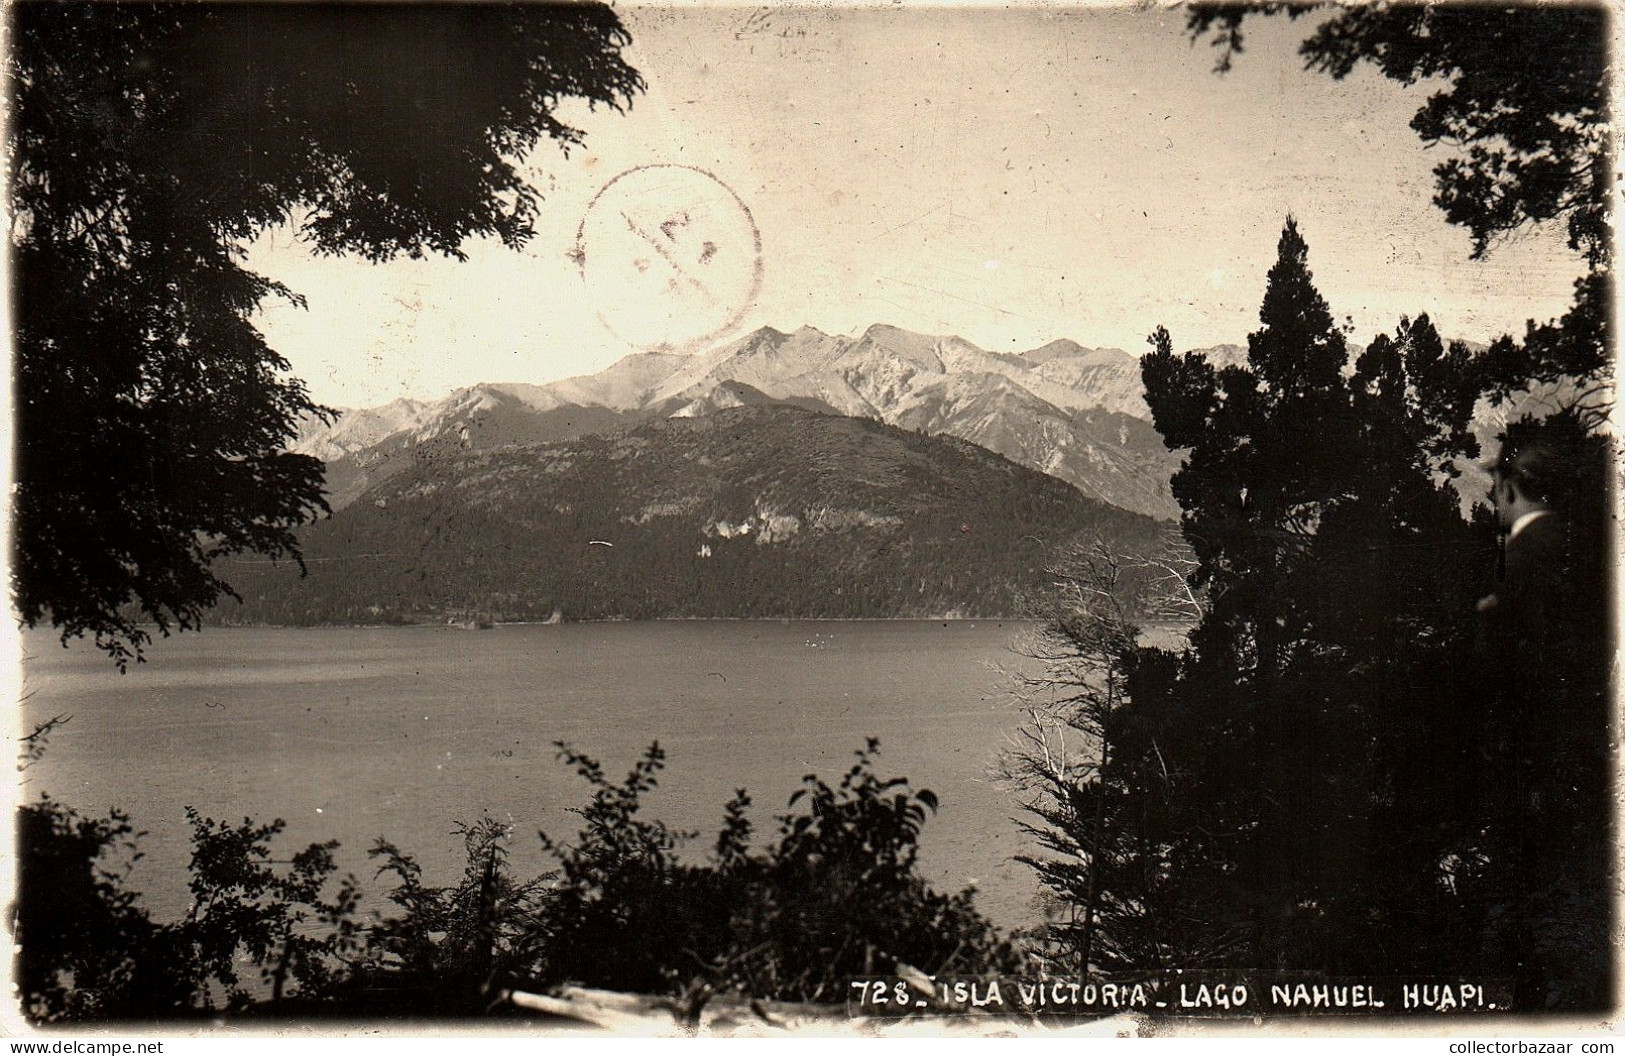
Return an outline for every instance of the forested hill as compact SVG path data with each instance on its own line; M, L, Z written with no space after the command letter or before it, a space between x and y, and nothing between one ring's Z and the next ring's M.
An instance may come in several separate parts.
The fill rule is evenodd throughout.
M419 464L372 487L353 503L302 534L309 576L286 565L240 562L225 569L245 604L224 603L214 614L217 621L306 624L433 620L463 614L511 620L706 617L858 618L1013 615L1040 588L1051 547L1071 539L1101 537L1129 550L1151 549L1163 523L1086 498L1075 487L963 441L782 405L730 408L705 417L658 419L616 435L470 451Z

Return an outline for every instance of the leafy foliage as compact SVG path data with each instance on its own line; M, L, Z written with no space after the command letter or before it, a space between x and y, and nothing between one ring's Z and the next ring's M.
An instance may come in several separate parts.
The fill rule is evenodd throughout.
M1153 934L1132 919L1102 918L1103 942L1166 963L1396 972L1483 969L1462 897L1479 847L1478 805L1465 801L1483 686L1475 674L1473 602L1494 558L1488 520L1464 521L1450 479L1477 448L1468 427L1475 395L1467 350L1444 347L1426 317L1404 322L1350 364L1346 342L1313 284L1304 241L1288 219L1244 365L1216 369L1199 353L1177 356L1160 328L1142 365L1152 415L1170 446L1190 449L1173 486L1197 563L1190 582L1206 591L1206 610L1182 655L1143 648L1123 659L1125 703L1114 710L1099 782L1114 798L1082 793L1050 819L1060 846L1092 845L1097 837L1075 811L1087 805L1133 838L1102 843L1103 906L1157 907L1167 917Z
M71 714L60 714L36 724L33 730L19 739L21 747L17 769L22 772L42 759L52 734L73 719ZM19 703L25 702L32 691L22 697Z
M693 836L643 816L643 799L657 784L665 754L653 744L621 783L610 781L596 760L560 744L560 754L593 789L572 842L541 836L559 869L521 882L512 876L505 857L511 829L488 817L461 827L467 866L456 885L430 887L414 858L382 839L369 852L393 883L388 895L395 911L364 920L354 879L334 881L333 843L313 844L288 860L271 857L284 823L226 825L192 813L191 911L181 922L152 922L126 883L138 836L122 813L89 820L46 798L21 810L18 929L23 951L19 972L27 1015L42 1022L175 1018L214 1009L240 1015L461 1016L485 1014L495 991L573 983L672 996L694 1011L714 992L735 991L754 997L840 1001L851 974L892 970L898 963L974 973L1012 968L1015 954L974 908L971 891L941 895L917 875L917 839L937 803L931 792L873 774L876 741L870 741L836 786L808 776L768 847L753 849L748 797L742 790L728 803L710 862L684 862L676 852Z
M235 826L213 821L188 808L193 847L190 887L194 904L174 937L190 952L199 981L212 980L223 992L221 997L228 1007L241 1008L252 1000L237 971L239 952L257 967L274 1003L281 1000L291 979L304 994L322 994L340 974L339 960L357 949L358 926L353 919L360 896L353 878L344 878L331 898L322 894L335 865L336 840L308 846L286 862L284 872L271 868L270 843L286 826L281 819L261 825L247 819ZM201 986L197 995L205 1007L213 1007L217 996Z
M1339 6L1299 47L1306 67L1342 80L1364 63L1400 84L1441 83L1410 123L1425 145L1454 147L1435 167L1435 203L1449 220L1472 234L1474 258L1484 257L1498 241L1531 224L1561 220L1566 226L1570 246L1584 257L1588 272L1575 282L1575 303L1559 321L1529 324L1521 342L1499 339L1483 366L1491 397L1504 401L1532 383L1551 384L1565 379L1583 384L1575 400L1606 414L1583 383L1596 378L1611 384L1612 327L1611 130L1608 119L1610 10L1601 4L1512 5L1498 8L1471 4L1380 3ZM1217 69L1225 71L1242 48L1242 24L1249 15L1285 12L1295 18L1324 5L1316 3L1193 3L1187 21L1192 38L1209 35L1220 52Z
M125 814L115 811L104 818L88 818L47 797L19 809L17 837L18 898L12 913L18 948L16 975L25 1014L39 1022L124 1018L136 1010L181 1008L191 994L185 980L166 973L166 965L147 960L142 951L152 950L158 929L137 904L138 895L127 887L128 870L139 857L136 832Z
M1011 970L1016 958L974 908L970 889L947 895L931 889L916 872L919 836L928 817L937 810L937 798L927 789L911 789L904 778L881 780L872 772L879 743L871 737L836 786L809 774L789 804L803 809L779 816L778 844L767 851L765 863L771 913L754 923L750 938L766 942L778 959L752 976L769 975L768 989L789 998L828 1000L854 975L906 964L933 974L951 970L970 974Z
M1160 328L1142 365L1154 418L1170 444L1191 450L1173 485L1198 562L1190 581L1206 591L1207 608L1183 653L1141 648L1121 657L1126 699L1099 728L1110 751L1093 782L1057 783L1035 835L1083 864L1037 863L1048 883L1077 901L1082 880L1100 881L1102 961L1119 948L1164 963L1395 973L1475 972L1520 977L1519 1001L1581 1007L1607 973L1603 929L1575 923L1601 879L1560 880L1531 895L1529 876L1600 878L1606 816L1600 789L1605 723L1598 708L1610 653L1592 571L1552 566L1541 574L1576 591L1542 633L1587 644L1536 650L1551 657L1538 673L1519 670L1528 651L1480 652L1473 604L1490 582L1496 553L1491 517L1481 505L1465 520L1452 480L1478 447L1468 425L1483 376L1466 348L1445 348L1425 316L1376 339L1353 363L1308 270L1306 245L1288 220L1244 365L1215 370L1199 352L1178 356ZM1530 767L1566 775L1542 816L1527 806ZM1606 490L1595 473L1585 488L1599 510ZM1604 967L1570 972L1557 962Z
M645 992L661 992L671 988L683 959L700 957L726 933L726 922L712 900L700 896L708 878L705 870L686 867L674 855L679 843L692 836L641 816L642 797L657 786L665 752L653 743L620 784L611 783L597 762L559 743L560 755L593 789L589 804L577 811L583 822L575 843L563 844L541 833L542 843L560 860L560 881L549 909L551 926L550 977L593 985L618 985Z
M1376 455L1359 477L1314 474L1329 486L1294 546L1306 559L1296 567L1289 552L1232 568L1222 505L1226 491L1252 481L1226 475L1239 464L1232 453L1188 469L1185 532L1205 550L1206 577L1234 579L1243 592L1198 629L1195 653L1174 659L1139 694L1169 734L1186 727L1203 692L1223 700L1225 669L1241 673L1246 697L1198 713L1193 742L1226 721L1265 751L1265 763L1214 781L1213 788L1262 787L1265 794L1192 827L1212 833L1231 820L1237 849L1262 835L1280 862L1329 862L1347 874L1333 902L1309 869L1262 870L1243 853L1232 867L1215 846L1196 857L1248 875L1248 888L1276 901L1236 918L1290 937L1263 948L1276 957L1346 955L1315 937L1315 917L1330 908L1363 927L1382 963L1478 968L1516 977L1523 1007L1599 1008L1611 985L1606 903L1609 658L1613 653L1603 558L1616 455L1612 442L1585 433L1605 419L1612 402L1612 242L1607 9L1598 5L1481 7L1380 3L1337 10L1301 46L1306 65L1341 79L1366 62L1394 81L1440 85L1411 123L1424 142L1456 148L1435 169L1438 207L1472 234L1476 258L1522 226L1560 220L1587 267L1568 313L1472 358L1413 325L1375 343L1354 366L1351 410L1374 425L1357 451ZM1502 450L1537 432L1562 439L1569 473L1585 479L1578 502L1559 504L1540 541L1523 543L1540 568L1523 576L1556 599L1538 620L1509 635L1490 595L1479 649L1466 644L1470 625L1452 606L1472 594L1471 554L1486 552L1491 518L1479 507L1470 524L1450 519L1419 483L1451 474L1470 451L1461 423L1475 393L1495 404L1539 397L1552 417L1511 423ZM1178 433L1213 406L1214 386L1199 364L1175 361L1164 339L1145 363L1146 381L1164 389L1157 424ZM1294 18L1319 4L1197 5L1188 23L1194 37L1212 31L1227 68L1249 13L1285 11ZM1317 846L1278 822L1283 787L1319 819L1330 809L1342 832ZM1252 452L1278 423L1254 418L1243 433L1222 422L1215 444ZM1410 903L1358 870L1375 860L1415 884ZM1316 793L1313 774L1294 773L1306 758L1338 776L1336 798ZM1353 790L1370 789L1375 810L1365 819L1335 812ZM1318 687L1347 676L1352 690L1335 710ZM1296 313L1318 320L1317 305L1299 298ZM1274 458L1254 468L1275 475L1282 464Z
M605 5L321 6L79 3L20 4L11 10L9 146L16 302L15 600L27 625L49 620L65 637L91 634L122 668L150 638L136 620L186 629L232 588L214 571L218 558L246 552L297 558L294 529L326 509L319 461L283 451L302 416L320 412L251 322L266 296L298 297L241 266L246 242L265 227L292 219L315 250L382 260L398 253L460 255L464 239L490 236L517 248L530 236L539 193L519 175L518 158L545 138L569 147L582 137L552 113L567 96L622 107L643 84L619 55L629 38Z
M378 1010L386 1013L408 1008L423 1016L471 1015L483 1011L493 990L534 977L543 961L543 935L537 924L551 876L545 874L525 881L514 880L506 862L511 828L487 816L456 829L464 843L465 871L459 883L445 888L425 885L416 859L382 838L367 853L379 862L378 876L394 876L389 898L401 913L376 922L366 932L366 952L332 1000L350 1011Z
M92 820L46 797L19 810L17 928L22 950L18 966L26 1014L39 1021L96 1021L170 1018L216 1008L243 1010L257 999L324 994L343 974L344 958L358 950L357 891L352 879L343 880L331 896L324 893L333 870L333 843L313 844L284 863L270 860L270 843L284 823L227 825L188 811L193 845L190 886L195 901L185 920L164 925L151 920L128 885L129 870L140 857L135 845L140 835L120 811ZM239 971L244 962L258 969L258 980L244 981Z
M712 865L687 865L674 852L688 836L638 816L643 795L654 788L664 757L656 744L618 786L607 781L597 763L561 745L562 754L595 789L577 842L565 847L546 840L560 857L563 878L548 913L552 926L550 978L676 994L698 1001L713 992L734 991L761 998L837 1001L850 975L891 969L897 964L978 971L1009 964L1013 954L974 909L970 891L948 896L932 890L916 873L918 837L937 800L928 790L912 790L903 778L880 780L872 770L878 743L871 739L836 786L809 775L779 820L776 843L753 854L743 790L729 803Z

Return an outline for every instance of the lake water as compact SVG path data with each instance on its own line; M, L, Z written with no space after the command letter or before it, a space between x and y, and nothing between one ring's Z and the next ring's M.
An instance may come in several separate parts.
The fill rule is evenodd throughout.
M188 805L215 819L288 820L278 851L338 838L341 870L355 872L374 906L385 887L369 870L364 850L381 835L420 859L428 884L453 883L462 864L454 823L487 813L516 826L510 861L528 876L548 866L534 832L570 836L588 787L555 757L560 739L596 758L618 779L654 739L666 749L668 766L647 807L651 815L702 833L689 847L695 860L706 854L733 788L749 790L757 832L767 834L805 773L836 781L868 735L881 739L880 772L934 790L942 804L922 839L922 870L942 890L976 885L982 910L1005 929L1037 921L1033 874L1011 857L1034 848L1017 830L1018 804L989 771L1021 719L999 667L1031 669L1010 647L1027 626L1016 622L693 622L501 626L483 631L436 628L211 629L156 642L146 663L121 676L91 647L61 648L46 634L24 637L24 728L62 712L73 719L52 735L45 758L23 774L27 799L44 792L88 814L121 806L148 835L132 881L157 916L177 916L187 907Z

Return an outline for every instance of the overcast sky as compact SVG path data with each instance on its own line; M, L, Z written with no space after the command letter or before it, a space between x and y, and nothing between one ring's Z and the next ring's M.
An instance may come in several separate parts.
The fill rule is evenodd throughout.
M1168 325L1179 348L1246 340L1285 215L1298 217L1320 290L1363 342L1407 314L1430 313L1445 334L1480 340L1562 313L1581 268L1556 227L1535 230L1472 263L1468 238L1432 205L1432 167L1443 155L1425 149L1407 125L1428 89L1400 87L1363 71L1343 82L1301 71L1295 50L1312 20L1254 19L1233 72L1217 76L1207 43L1189 44L1180 12L1109 9L665 9L619 8L634 41L626 56L649 83L628 114L567 108L588 141L568 157L546 144L528 162L546 199L534 241L521 252L472 243L468 262L315 259L284 229L254 245L250 264L307 296L308 310L269 303L261 326L323 403L366 406L400 397L435 398L476 381L543 381L600 370L633 348L604 326L570 254L589 202L614 176L638 166L682 163L714 172L751 211L761 236L761 288L729 334L767 325L851 333L877 322L966 338L988 349L1019 351L1062 337L1139 352L1154 326Z

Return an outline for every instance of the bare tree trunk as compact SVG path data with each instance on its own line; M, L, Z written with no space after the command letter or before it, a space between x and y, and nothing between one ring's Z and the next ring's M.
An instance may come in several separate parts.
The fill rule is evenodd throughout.
M1098 894L1098 882L1101 836L1105 818L1105 769L1109 755L1108 743L1103 738L1098 772L1100 776L1093 830L1091 836L1091 845L1086 892L1085 915L1083 934L1081 970L1086 976L1090 968Z
M273 1005L280 1004L283 995L286 979L290 969L292 953L292 934L291 929L284 937L284 943L282 952L272 978L272 994L271 998Z

